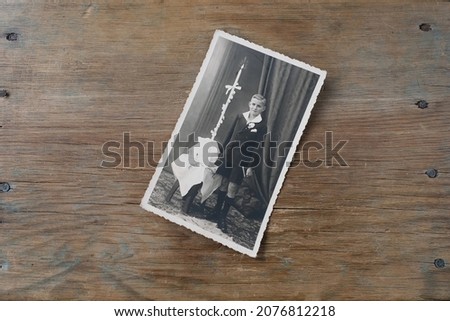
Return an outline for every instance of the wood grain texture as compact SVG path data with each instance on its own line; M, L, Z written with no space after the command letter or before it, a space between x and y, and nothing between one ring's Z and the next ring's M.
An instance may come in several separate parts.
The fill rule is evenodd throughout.
M0 300L173 300L184 299L397 300L450 300L450 143L449 136L450 114L450 3L433 2L361 4L288 1L110 1L2 1L0 13L0 87L9 91L10 97L0 99L0 181L11 183L11 191L0 194ZM159 144L169 138L200 67L215 29L221 29L328 71L326 82L300 144L314 140L324 143L325 131L333 131L334 141L348 140L341 154L350 166L309 168L300 165L290 169L271 218L257 259L249 258L147 212L138 207L154 169L149 165L139 169L136 150L131 155L131 168L101 168L103 143L113 140L121 141L124 132L130 132L132 140L156 142L155 159L162 153ZM437 168L439 175L432 180L424 173L428 168ZM439 269L432 264L437 257L446 260L446 267ZM421 110L414 104L424 98L430 106ZM6 41L6 33L18 33L17 41ZM432 30L425 32L418 28L421 23L430 23ZM323 150L315 156L323 158Z

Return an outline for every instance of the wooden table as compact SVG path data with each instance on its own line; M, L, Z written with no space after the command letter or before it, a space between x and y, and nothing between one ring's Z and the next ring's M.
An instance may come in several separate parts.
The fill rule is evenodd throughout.
M450 105L450 4L433 1L412 3L346 4L317 1L92 1L0 1L0 90L0 132L1 136L0 181L9 183L10 191L0 193L0 300L176 300L181 299L286 300L450 300ZM340 153L350 166L307 167L300 164L289 171L272 216L257 260L243 255L140 209L139 204L154 170L150 160L160 158L162 142L169 139L216 29L221 29L328 71L328 76L300 145L308 141L324 142L326 131L333 132L333 145L343 139L348 141ZM130 133L131 141L155 142L154 154L131 149L129 167L102 168L102 145L109 141L123 142L124 133ZM425 171L436 168L437 176L431 179ZM322 149L316 156L325 157Z

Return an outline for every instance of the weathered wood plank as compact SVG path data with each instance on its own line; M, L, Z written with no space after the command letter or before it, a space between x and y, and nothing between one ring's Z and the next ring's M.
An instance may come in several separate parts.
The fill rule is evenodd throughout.
M450 143L449 137L450 63L450 4L433 2L360 4L288 1L227 1L135 1L125 4L121 1L37 3L3 1L0 13L0 86L11 94L0 100L0 181L11 183L12 191L0 194L0 299L104 299L108 300L183 299L375 299L450 299L449 275ZM327 79L301 143L315 140L325 145L325 132L332 131L335 145L340 139L348 141L340 153L350 166L309 168L300 164L289 170L257 259L248 258L140 209L138 204L155 169L149 165L138 167L138 159L147 160L148 156L131 151L131 168L101 168L103 143L113 140L123 142L123 133L129 133L133 141L155 141L154 159L160 159L160 143L169 139L214 33L219 28L329 71ZM439 270L432 264L436 258L443 258L448 266ZM431 167L439 170L437 178L429 178L424 172ZM18 41L6 41L6 33L17 32ZM429 107L421 110L414 104L423 98ZM429 23L432 30L426 32L419 29L420 23ZM323 149L310 156L324 159Z

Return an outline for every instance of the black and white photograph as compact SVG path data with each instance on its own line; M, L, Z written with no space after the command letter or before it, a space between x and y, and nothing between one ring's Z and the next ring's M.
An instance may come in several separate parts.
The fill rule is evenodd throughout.
M256 257L273 208L294 154L326 76L326 72L243 39L218 30L215 34L194 85L158 166L141 203L143 208L242 253Z

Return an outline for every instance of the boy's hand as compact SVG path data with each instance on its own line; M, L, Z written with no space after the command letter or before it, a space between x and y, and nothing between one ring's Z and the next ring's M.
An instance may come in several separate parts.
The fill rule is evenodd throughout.
M246 176L248 177L253 175L253 169L252 168L248 168L246 171Z

